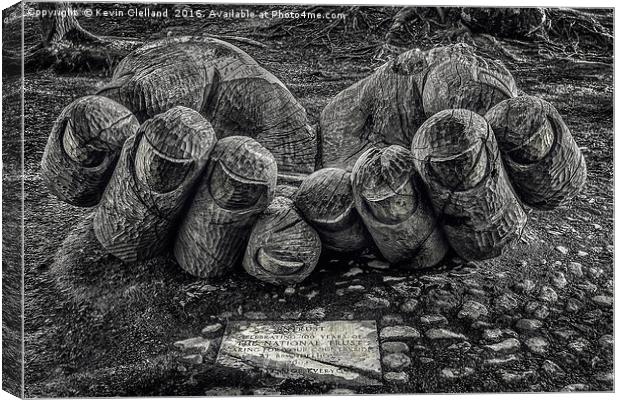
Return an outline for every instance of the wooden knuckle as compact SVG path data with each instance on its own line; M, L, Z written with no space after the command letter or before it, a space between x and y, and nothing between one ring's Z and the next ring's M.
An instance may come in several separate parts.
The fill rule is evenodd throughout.
M240 49L228 43L216 39L191 37L179 37L156 41L138 48L125 57L116 69L111 83L101 90L102 94L113 98L126 106L143 122L176 106L184 106L198 111L208 119L219 137L243 135L253 137L271 152L278 164L282 173L295 174L307 174L313 172L317 159L318 146L316 134L310 127L305 109L286 87L273 75Z
M457 109L461 108L483 114L495 105L503 100L517 96L517 90L515 80L505 67L498 62L483 59L473 54L464 54L457 51L451 58L440 58L441 61L430 67L422 89L423 106L427 117L447 109Z
M364 151L372 146L400 145L407 147L412 143L413 135L427 118L442 110L460 108L483 114L497 103L517 95L516 83L509 71L499 62L484 59L476 55L471 47L459 44L422 51L416 49L405 52L377 69L373 74L359 81L337 94L323 110L320 119L323 166L332 167L350 168Z

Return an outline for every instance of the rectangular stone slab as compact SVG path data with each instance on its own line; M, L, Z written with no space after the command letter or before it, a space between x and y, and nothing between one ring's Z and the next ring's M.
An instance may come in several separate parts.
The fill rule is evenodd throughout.
M244 370L258 369L275 377L288 378L301 378L324 382L330 382L353 386L380 385L382 375L376 325L375 321L325 321L319 322L245 321L232 321L228 323L216 362L221 365Z

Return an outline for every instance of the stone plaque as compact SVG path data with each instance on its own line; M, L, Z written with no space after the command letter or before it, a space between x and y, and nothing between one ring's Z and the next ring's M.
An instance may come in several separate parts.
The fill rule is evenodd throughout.
M300 378L354 385L381 385L381 367L376 325L375 321L334 321L312 322L248 321L231 321L227 326L217 359L217 364L240 369L259 369L273 376L285 378Z

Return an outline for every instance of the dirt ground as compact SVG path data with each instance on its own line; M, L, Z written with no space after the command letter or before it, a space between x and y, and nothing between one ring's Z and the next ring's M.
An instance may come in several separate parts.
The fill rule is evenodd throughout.
M375 319L380 328L391 325L408 325L420 332L420 337L404 339L410 349L409 382L355 391L374 393L600 390L613 390L613 308L608 297L613 297L613 80L611 66L553 61L515 42L506 46L522 60L505 60L522 91L553 103L568 124L586 159L589 177L583 192L567 206L546 213L531 210L523 239L501 257L484 262L466 264L450 258L439 269L414 273L382 268L373 255L365 254L354 260L323 260L308 280L289 291L262 283L240 272L224 279L207 281L188 276L167 256L134 265L124 265L102 252L87 225L91 210L65 205L48 193L39 176L39 164L50 128L63 107L78 97L89 94L106 81L105 73L57 73L52 70L28 72L25 77L25 194L26 246L25 285L26 397L83 396L254 394L267 390L284 394L328 393L335 386L296 380L279 380L258 374L243 374L214 367L211 353L202 365L185 365L172 342L199 335L205 324L240 319ZM84 19L83 26L101 34L135 37L144 40L194 31L247 37L265 43L265 48L234 42L285 83L306 108L313 124L331 97L369 73L380 64L367 49L380 44L385 27L356 30L347 25L337 27L315 41L307 40L302 28L268 38L260 28L265 21L212 20L205 21L131 22L111 18L106 24ZM5 82L4 99L8 111L17 113L17 79ZM433 322L466 338L435 340L426 334ZM13 155L19 143L5 127L5 161ZM484 305L486 312L474 317L462 311L471 300ZM37 21L27 20L27 42L36 42ZM524 319L542 320L542 327L527 329L517 322ZM511 344L516 339L517 347L496 349L493 343ZM443 315L429 323L428 315ZM542 339L544 350L535 349Z

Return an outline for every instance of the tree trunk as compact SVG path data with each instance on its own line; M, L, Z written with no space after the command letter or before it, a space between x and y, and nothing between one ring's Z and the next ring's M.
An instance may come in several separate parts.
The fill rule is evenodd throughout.
M77 19L73 10L67 2L59 2L57 3L42 3L41 8L49 13L50 17L41 18L42 39L45 45L50 45L57 42L64 41L68 41L73 43L99 41L98 37L82 28Z
M52 65L59 72L106 70L110 71L123 57L141 43L134 39L99 36L89 32L80 25L70 4L66 2L40 3L41 11L46 11L46 17L41 17L40 23L41 31L41 42L21 52L3 48L3 63L5 67L5 74L18 74L21 70L22 61L26 71L48 68Z

